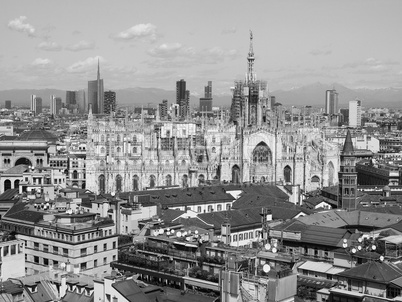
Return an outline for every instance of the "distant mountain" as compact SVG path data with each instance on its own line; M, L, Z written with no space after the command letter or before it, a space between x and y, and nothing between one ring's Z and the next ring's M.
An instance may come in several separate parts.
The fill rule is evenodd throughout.
M390 107L388 108L402 107L402 89L398 88L376 89L350 89L340 84L335 83L331 84L315 83L290 90L279 90L269 93L276 97L276 101L281 103L285 106L302 106L307 105L324 107L326 90L335 88L339 95L339 107L346 107L349 101L358 98L361 100L364 107ZM175 93L177 92L155 88L128 88L115 90L118 104L118 106L148 106L156 107L163 99L167 99L169 104L174 103L176 98ZM33 94L43 98L43 106L49 106L50 95L55 95L62 98L64 103L66 93L64 90L50 89L43 89L39 90L33 89L16 89L0 91L0 104L3 108L5 100L11 100L13 105L24 106L29 106L30 95ZM232 96L228 95L213 96L213 106L230 106ZM190 101L191 106L197 107L199 103L199 97L191 96Z
M282 90L274 91L270 94L276 96L276 101L286 105L302 106L305 105L319 106L323 107L325 103L325 92L329 89L335 89L338 93L339 107L346 107L349 101L357 98L361 100L364 107L388 107L393 108L402 106L402 89L391 88L381 89L350 89L340 84L335 83L331 84L314 83L309 85L289 90Z

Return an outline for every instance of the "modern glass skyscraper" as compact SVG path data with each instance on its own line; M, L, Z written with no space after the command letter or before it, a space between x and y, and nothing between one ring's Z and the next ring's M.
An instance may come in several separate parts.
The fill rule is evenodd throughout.
M186 83L182 78L181 80L176 82L176 104L179 105L180 110L179 114L182 119L185 119L189 113L189 103L190 93L186 88Z
M42 98L38 97L35 95L31 95L30 106L30 110L35 114L33 115L37 115L41 113L42 113Z
M109 114L112 112L116 112L116 92L112 91L106 91L104 94L104 112L105 114Z
M338 113L338 94L335 89L331 89L333 90L328 90L326 91L325 108L325 113L329 115L334 115Z
M93 114L103 114L104 112L104 90L103 79L100 79L100 74L99 59L98 62L97 80L92 81L88 81L88 104L92 104L92 110Z

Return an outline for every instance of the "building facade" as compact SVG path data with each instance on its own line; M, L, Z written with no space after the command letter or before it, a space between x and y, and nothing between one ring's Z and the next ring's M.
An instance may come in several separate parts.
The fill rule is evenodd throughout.
M361 110L362 112L361 105L361 101L357 99L356 100L350 101L349 102L349 126L352 127L361 127Z
M107 91L105 92L104 93L104 112L105 114L109 114L112 112L116 112L116 92L112 91Z
M328 90L326 91L325 108L325 113L329 115L334 115L338 113L338 94L335 89L331 89L333 90Z

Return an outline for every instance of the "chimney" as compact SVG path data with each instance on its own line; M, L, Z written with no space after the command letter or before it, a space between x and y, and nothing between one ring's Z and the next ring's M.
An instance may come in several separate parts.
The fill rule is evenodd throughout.
M60 297L64 297L66 293L67 289L67 284L66 282L67 278L67 274L66 276L65 274L61 276L61 280L60 291L59 289L60 293L59 292Z

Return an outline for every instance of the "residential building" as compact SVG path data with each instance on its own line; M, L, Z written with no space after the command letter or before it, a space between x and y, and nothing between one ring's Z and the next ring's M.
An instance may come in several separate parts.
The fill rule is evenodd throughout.
M52 266L63 268L69 266L73 267L75 272L81 271L90 274L104 273L110 271L110 262L117 260L117 237L114 222L109 219L97 218L95 213L85 212L79 205L82 201L75 199L69 200L67 210L65 203L58 204L57 200L33 199L26 198L19 201L3 216L2 223L4 230L16 233L16 237L25 242L26 262L27 273L31 274L47 270Z
M113 112L116 112L116 104L117 106L116 99L116 92L112 91L109 90L109 91L104 92L104 112L105 114L109 114Z
M62 107L62 99L53 95L51 95L50 98L50 113L55 116L58 115L59 115L60 110Z
M6 100L5 103L5 109L11 109L12 105L12 101L10 100Z
M0 241L0 274L1 282L6 280L10 278L17 278L25 276L25 248L24 241L20 239L13 239L11 240Z
M35 95L31 95L30 103L30 107L31 113L32 111L34 115L40 115L38 114L42 113L42 98L38 97Z
M357 99L355 100L349 101L349 126L355 128L363 126L361 121L362 119L362 114L361 101Z

